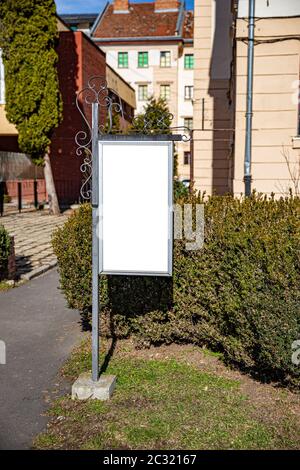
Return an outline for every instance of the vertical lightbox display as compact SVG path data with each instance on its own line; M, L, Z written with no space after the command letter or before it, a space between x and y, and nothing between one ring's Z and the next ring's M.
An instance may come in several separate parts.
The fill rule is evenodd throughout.
M173 143L169 141L155 140L155 136L152 140L139 141L131 140L99 140L99 227L100 261L99 272L104 274L172 276L173 226Z

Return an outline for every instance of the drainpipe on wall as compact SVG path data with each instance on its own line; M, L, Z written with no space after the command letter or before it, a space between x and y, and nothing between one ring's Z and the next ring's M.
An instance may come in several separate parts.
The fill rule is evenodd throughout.
M247 97L246 120L246 130L245 149L244 172L245 196L251 196L251 183L252 179L251 172L251 164L252 142L252 127L253 105L253 74L254 52L254 39L255 17L255 0L249 0L248 27L248 48L247 71Z

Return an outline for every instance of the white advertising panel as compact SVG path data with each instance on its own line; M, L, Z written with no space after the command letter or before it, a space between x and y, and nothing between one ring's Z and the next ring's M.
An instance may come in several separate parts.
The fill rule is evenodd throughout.
M100 273L106 274L143 275L153 275L172 276L173 219L172 204L173 157L172 153L173 145L170 141L99 140L99 217Z

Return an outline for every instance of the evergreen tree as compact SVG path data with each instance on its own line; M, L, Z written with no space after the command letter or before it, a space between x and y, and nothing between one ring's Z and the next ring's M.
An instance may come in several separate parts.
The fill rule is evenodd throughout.
M62 103L59 88L57 70L56 66L58 58L55 48L58 40L56 9L54 0L0 0L0 46L3 52L3 59L5 70L5 92L6 100L5 107L8 120L14 124L18 131L18 140L20 149L31 157L34 162L38 164L43 163L47 191L49 198L50 213L57 214L59 210L50 161L49 152L52 132L59 124L62 118Z
M132 130L138 132L144 133L163 134L167 134L172 133L170 129L172 121L172 116L170 113L167 103L164 99L160 98L156 99L152 96L148 101L144 108L144 112L137 115L133 123Z
M144 107L144 112L137 115L134 119L132 126L132 131L137 133L152 134L172 134L171 124L172 126L172 115L169 110L166 100L160 98L156 99L152 96ZM173 149L174 159L173 164L174 172L174 176L177 177L178 173L178 161L175 143L174 142Z

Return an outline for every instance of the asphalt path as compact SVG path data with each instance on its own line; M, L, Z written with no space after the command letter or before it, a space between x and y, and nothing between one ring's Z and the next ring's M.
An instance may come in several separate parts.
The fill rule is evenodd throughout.
M59 370L75 345L79 343L83 336L82 329L78 312L67 308L65 300L58 287L58 274L55 269L21 286L0 293L0 341L4 341L6 346L6 365L0 364L0 449L27 449L31 447L33 438L46 427L47 421L46 411L53 396L64 392L71 387L59 378Z

